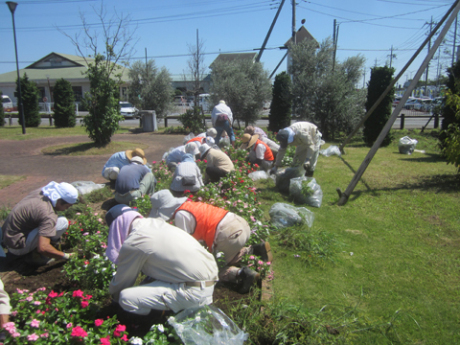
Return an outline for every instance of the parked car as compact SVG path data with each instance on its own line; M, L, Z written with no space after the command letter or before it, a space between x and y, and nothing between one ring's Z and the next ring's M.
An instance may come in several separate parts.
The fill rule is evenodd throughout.
M3 107L5 110L9 110L13 108L13 103L9 96L5 95L2 95L2 103Z
M130 102L125 102L121 101L119 102L120 108L120 114L126 118L137 118L139 112L137 108L133 106Z
M415 105L418 101L419 103L419 100L415 98L409 98L406 102L404 106L405 109L413 110L415 107Z

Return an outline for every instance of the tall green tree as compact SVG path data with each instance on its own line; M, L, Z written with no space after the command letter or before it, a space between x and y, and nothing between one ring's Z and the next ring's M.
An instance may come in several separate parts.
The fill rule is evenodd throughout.
M333 70L333 46L330 39L325 39L318 48L315 41L304 41L290 48L291 63L289 69L293 82L292 92L293 98L293 112L299 119L309 121L316 124L320 129L325 139L333 140L342 133L351 131L363 116L364 110L365 95L361 92L356 90L356 85L364 64L364 58L359 55L348 59L342 63L337 61Z
M0 108L0 127L3 127L5 124L5 119L4 121L5 115L3 105L2 103L2 106ZM0 98L1 100L3 94L0 90Z
M55 84L53 93L54 95L54 111L55 127L75 127L76 122L75 115L75 96L70 82L62 78L57 80Z
M286 72L283 72L277 75L276 75L272 90L272 101L270 107L269 120L269 124L268 129L273 132L277 132L277 131L290 125L291 118L292 96L291 91L292 87L291 78Z
M455 119L448 125L446 129L442 130L442 154L447 158L448 163L452 164L457 168L457 172L460 173L460 96L457 94L453 94L451 90L447 90L446 104L451 110L455 110Z
M367 119L364 123L363 134L363 138L365 142L369 147L372 146L381 132L391 115L392 109L392 105L394 98L394 86L384 98L379 105ZM371 73L370 80L368 84L368 92L366 104L366 112L370 109L392 81L395 69L387 66L382 67L375 67L371 68ZM390 131L381 143L382 147L388 146L392 141L394 139Z
M129 77L131 81L129 88L129 96L130 102L142 109L147 110L155 110L157 117L166 117L171 105L171 100L174 94L174 90L172 87L172 80L168 71L165 67L160 70L155 66L154 60L150 60L145 63L138 61L133 63L129 71Z
M91 140L93 140L97 146L104 146L110 143L112 135L119 129L119 121L125 119L120 115L119 106L119 94L120 78L114 79L111 73L112 69L107 67L107 63L102 55L97 55L93 62L89 63L86 74L90 82L90 92L85 93L85 97L81 100L90 113L84 117L84 124ZM115 69L119 67L114 66Z
M41 124L41 119L39 111L39 96L40 98L39 90L35 82L29 80L26 73L20 80L21 90L21 96L23 107L24 115L25 127L37 127ZM22 119L23 118L19 117L19 124L22 125ZM15 91L18 92L17 86Z
M261 63L248 61L234 61L232 62L221 62L213 63L211 67L211 85L210 90L212 102L216 104L221 100L225 100L228 106L231 108L234 115L234 121L244 121L245 125L253 124L259 117L264 103L271 98L271 84L268 76L268 72L264 70Z

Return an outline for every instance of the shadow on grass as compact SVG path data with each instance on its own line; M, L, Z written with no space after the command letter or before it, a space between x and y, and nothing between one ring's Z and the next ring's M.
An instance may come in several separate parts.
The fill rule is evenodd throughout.
M82 144L77 144L73 146L57 149L51 152L47 152L43 154L45 155L54 156L65 155L82 153L86 153L88 151L98 147L93 143L80 143Z
M433 163L446 162L446 160L439 154L429 153L425 153L423 157L417 156L408 156L404 158L401 158L398 160L410 162L414 162ZM393 152L396 154L400 155L400 153L398 152Z

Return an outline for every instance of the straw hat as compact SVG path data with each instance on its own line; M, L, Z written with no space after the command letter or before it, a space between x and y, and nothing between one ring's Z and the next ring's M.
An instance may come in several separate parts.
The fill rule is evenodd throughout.
M147 160L146 158L143 150L139 148L137 148L133 150L129 150L125 151L126 156L131 162L132 157L137 156L142 158L143 160L143 162L144 166L147 162Z
M259 135L257 134L251 136L250 134L246 133L245 133L241 139L241 140L243 143L241 147L242 149L246 149L252 147L259 138Z

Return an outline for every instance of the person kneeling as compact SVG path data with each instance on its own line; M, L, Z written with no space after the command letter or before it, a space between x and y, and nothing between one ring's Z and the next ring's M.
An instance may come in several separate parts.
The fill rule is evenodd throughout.
M258 164L262 170L269 171L272 167L275 159L271 149L268 145L260 140L258 134L250 136L249 134L244 134L241 140L243 143L242 148L244 149L249 148L250 150L247 160L252 164Z

